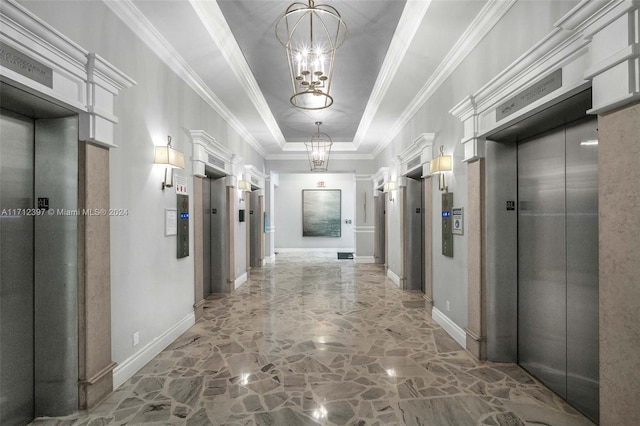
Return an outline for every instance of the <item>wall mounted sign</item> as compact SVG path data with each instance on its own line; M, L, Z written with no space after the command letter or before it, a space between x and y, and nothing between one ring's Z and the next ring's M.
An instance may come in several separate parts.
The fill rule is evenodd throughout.
M496 121L500 121L508 116L538 100L559 88L562 86L562 69L560 68L549 75L505 102L496 108Z
M174 185L176 192L176 194L188 194L187 180L186 176L174 175Z
M463 208L457 208L453 207L452 210L452 234L463 235L463 228L464 224L463 217Z
M23 76L39 83L49 88L53 88L53 69L27 56L15 49L5 44L0 43L0 65Z
M217 167L224 170L225 166L225 161L211 154L208 154L208 163Z
M177 234L177 208L165 208L165 236L173 236Z

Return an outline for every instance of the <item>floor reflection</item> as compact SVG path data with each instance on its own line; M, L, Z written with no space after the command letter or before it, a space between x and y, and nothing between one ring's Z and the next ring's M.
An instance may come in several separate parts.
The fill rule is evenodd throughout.
M447 425L522 425L526 424L589 425L588 421L516 365L476 362L426 314L422 294L414 292L403 292L387 279L381 265L355 265L352 260L337 260L334 254L278 254L276 263L251 271L249 282L230 294L210 297L206 302L204 316L188 331L90 413L66 419L37 420L37 424L72 425L132 424L141 423L203 425L379 425L402 424Z

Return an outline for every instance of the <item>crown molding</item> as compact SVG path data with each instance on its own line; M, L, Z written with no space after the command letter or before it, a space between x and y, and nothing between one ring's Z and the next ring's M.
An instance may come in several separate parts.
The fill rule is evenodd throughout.
M105 5L118 17L175 73L190 87L217 113L255 150L264 158L267 154L255 138L237 118L231 112L190 66L135 5L129 0L121 0L119 1L104 1Z
M371 154L341 153L334 154L333 151L330 155L330 160L373 160L374 158ZM293 153L287 154L280 153L276 154L268 154L265 160L303 160L308 161L309 159L307 154L303 153Z
M358 150L352 142L333 142L331 149L331 152L355 152ZM286 142L282 147L282 152L306 152L306 146L304 142Z
M281 148L287 142L277 123L241 50L217 2L206 2L194 0L188 0L203 24L208 33L219 49L242 86L274 138Z
M356 148L360 146L373 121L378 110L403 60L410 45L410 40L413 40L417 31L420 27L426 13L431 4L431 0L423 0L421 1L407 1L390 44L386 55L361 119L353 141Z
M420 90L373 152L375 158L392 142L395 137L406 125L457 67L477 45L493 28L514 4L517 0L490 0L483 8L454 45L429 79Z

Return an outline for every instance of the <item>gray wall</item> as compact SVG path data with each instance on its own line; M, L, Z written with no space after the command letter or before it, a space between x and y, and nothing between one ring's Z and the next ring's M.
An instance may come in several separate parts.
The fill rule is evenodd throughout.
M173 147L185 153L185 169L175 172L188 178L191 174L191 148L188 130L204 130L233 152L241 156L245 162L262 169L265 161L237 133L178 77L100 1L22 1L21 4L88 51L97 53L136 81L136 85L122 92L115 100L115 114L119 119L114 135L115 142L119 147L110 151L111 208L127 209L129 215L111 218L112 353L114 361L121 365L150 343L193 314L194 287L193 234L193 221L190 222L190 257L176 260L176 236L164 237L164 209L177 205L174 189L160 190L164 169L153 164L153 145L166 144L167 135L173 136ZM245 253L245 239L236 243L238 253ZM189 177L190 209L193 210L193 188ZM134 347L132 337L139 330L140 344Z
M463 136L463 127L459 119L447 112L465 97L474 93L549 33L555 22L579 2L573 1L517 2L434 93L376 159L376 167L394 167L393 157L400 154L421 133L435 133L434 154L438 152L439 145L443 145L445 154L453 155L453 171L446 174L446 181L450 192L454 192L454 206L466 208L467 190L467 177L466 164L462 162L464 155L460 141ZM441 194L437 186L437 179L431 179L433 187L433 286L434 306L461 328L467 325L467 236L454 236L454 258L449 258L441 255ZM390 210L389 266L397 274L400 251L399 239L393 236L400 228L396 207L397 203ZM446 310L446 300L450 301L450 311ZM392 169L392 178L396 177Z
M308 250L317 249L337 248L353 250L354 246L354 230L355 216L354 205L355 183L353 174L343 174L307 173L305 174L280 174L279 179L279 185L275 192L275 224L276 228L275 241L275 249L304 249ZM341 237L302 237L302 189L317 189L317 181L324 181L326 186L321 189L338 189L342 190L341 199ZM352 220L352 224L345 224L346 219Z

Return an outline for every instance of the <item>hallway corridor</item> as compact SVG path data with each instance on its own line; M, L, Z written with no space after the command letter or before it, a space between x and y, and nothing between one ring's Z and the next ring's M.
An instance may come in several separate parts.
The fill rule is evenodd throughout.
M426 314L422 294L401 291L384 276L382 266L361 264L335 259L335 254L278 254L276 263L251 271L250 281L231 294L211 297L206 302L204 316L189 330L95 409L79 418L36 420L33 424L68 425L136 424L239 425L388 425L392 424L453 425L587 425L591 423L515 365L476 362Z

